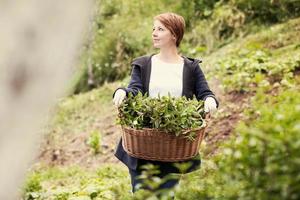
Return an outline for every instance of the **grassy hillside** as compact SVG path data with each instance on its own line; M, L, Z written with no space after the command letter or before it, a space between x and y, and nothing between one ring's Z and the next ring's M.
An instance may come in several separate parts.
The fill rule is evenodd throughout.
M202 169L182 177L179 188L175 191L177 199L243 199L268 200L272 194L274 199L299 199L300 178L297 170L299 166L299 152L300 102L299 98L300 84L300 17L284 23L275 25L237 39L204 57L197 53L197 57L202 57L204 62L202 67L208 74L209 84L220 100L220 109L209 123L208 135L201 147L201 153L203 161ZM143 199L152 195L142 191L132 198L130 194L131 187L127 170L112 154L121 133L120 127L115 125L116 110L111 101L112 93L118 86L127 84L128 78L122 82L118 82L107 84L102 87L83 94L77 95L61 100L53 111L53 117L45 131L47 136L41 145L41 151L39 157L28 173L28 177L24 187L24 199Z
M279 22L284 22L293 17L299 16L300 12L300 0L224 0L162 0L158 3L154 3L150 0L141 0L137 1L129 0L95 0L94 12L95 16L91 24L90 31L87 35L86 44L82 52L82 61L73 80L70 84L70 93L77 93L89 91L92 88L98 87L107 81L111 82L124 78L128 73L132 59L142 54L156 50L152 47L151 36L151 29L153 22L153 17L160 13L167 12L174 12L183 16L186 23L186 28L185 35L180 46L180 51L191 56L203 55L207 55L215 51L219 48L230 43L240 36L244 36L255 30L261 29L262 24L266 27Z

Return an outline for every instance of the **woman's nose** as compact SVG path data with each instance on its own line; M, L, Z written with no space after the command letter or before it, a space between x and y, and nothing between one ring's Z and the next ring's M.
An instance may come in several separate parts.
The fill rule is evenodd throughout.
M156 37L157 35L156 30L153 30L152 32L152 36Z

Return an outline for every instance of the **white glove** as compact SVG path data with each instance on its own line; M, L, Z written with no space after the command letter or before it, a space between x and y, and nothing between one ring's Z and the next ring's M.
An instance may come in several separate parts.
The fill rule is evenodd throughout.
M113 102L115 105L116 106L120 106L120 105L125 98L126 96L126 92L122 89L118 89L115 93L113 100Z
M217 108L217 104L214 98L212 97L208 97L205 99L204 106L204 111L207 113L211 113L209 114L216 112Z

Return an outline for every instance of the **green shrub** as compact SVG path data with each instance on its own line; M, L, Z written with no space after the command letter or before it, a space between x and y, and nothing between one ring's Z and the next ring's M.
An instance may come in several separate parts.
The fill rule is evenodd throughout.
M23 192L24 198L25 199L27 200L42 199L41 196L42 188L40 175L37 173L38 174L34 174L28 175L28 176L24 184L22 192Z
M119 199L129 200L131 196L130 191L130 181L128 178L128 172L119 166L114 164L104 164L102 167L92 170L85 168L81 168L77 166L53 167L41 168L31 172L25 183L23 192L22 199L27 200L36 200L53 199L57 200L76 199L100 199L104 200Z
M227 200L231 199L252 200L295 200L300 198L300 178L299 174L300 142L300 90L298 86L288 90L283 88L278 96L269 96L260 90L257 95L252 105L246 113L248 118L245 122L241 122L236 129L234 134L220 149L218 154L213 158L212 162L204 162L203 169L198 173L193 176L189 177L188 184L177 196L183 196L187 199L210 199ZM194 194L191 194L191 188L194 188ZM197 185L197 187L192 186Z
M92 131L90 134L89 139L88 137L87 144L94 150L92 151L96 154L100 152L101 152L101 135L99 131Z
M271 84L276 82L285 84L284 83L289 81L293 81L293 72L300 68L300 61L299 57L291 55L287 56L283 59L275 60L271 52L264 50L249 50L243 49L238 52L232 56L229 56L219 61L217 66L217 70L218 77L222 80L224 89L227 91L247 91L256 90L257 86L262 87L267 87Z
M232 5L233 4L239 9L247 15L248 17L247 21L253 20L253 19L264 23L269 22L273 23L283 21L291 17L299 16L300 12L300 1L294 0L296 1L286 0L231 0Z

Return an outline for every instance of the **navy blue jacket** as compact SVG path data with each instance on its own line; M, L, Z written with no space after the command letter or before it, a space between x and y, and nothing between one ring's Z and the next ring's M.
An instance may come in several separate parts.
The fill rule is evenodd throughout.
M212 91L209 88L207 82L203 73L199 66L200 60L182 56L184 60L183 75L183 81L182 96L186 96L188 98L193 98L194 94L198 100L204 100L209 96L214 98L217 103L217 107L219 107L219 103ZM151 70L151 58L154 54L149 55L145 55L134 59L131 64L132 68L131 75L131 79L129 84L127 88L117 88L114 93L113 97L117 89L121 89L125 90L127 95L131 93L136 96L139 91L143 94L149 94L149 85ZM131 156L127 154L122 145L122 137L118 144L114 155L121 161L129 168L134 170L137 169L138 164L146 161ZM188 162L192 161L192 165L187 172L190 172L196 169L199 165L201 161L193 158L193 159L177 162L179 163ZM168 162L154 161L158 164L163 164ZM195 156L196 159L200 156Z

